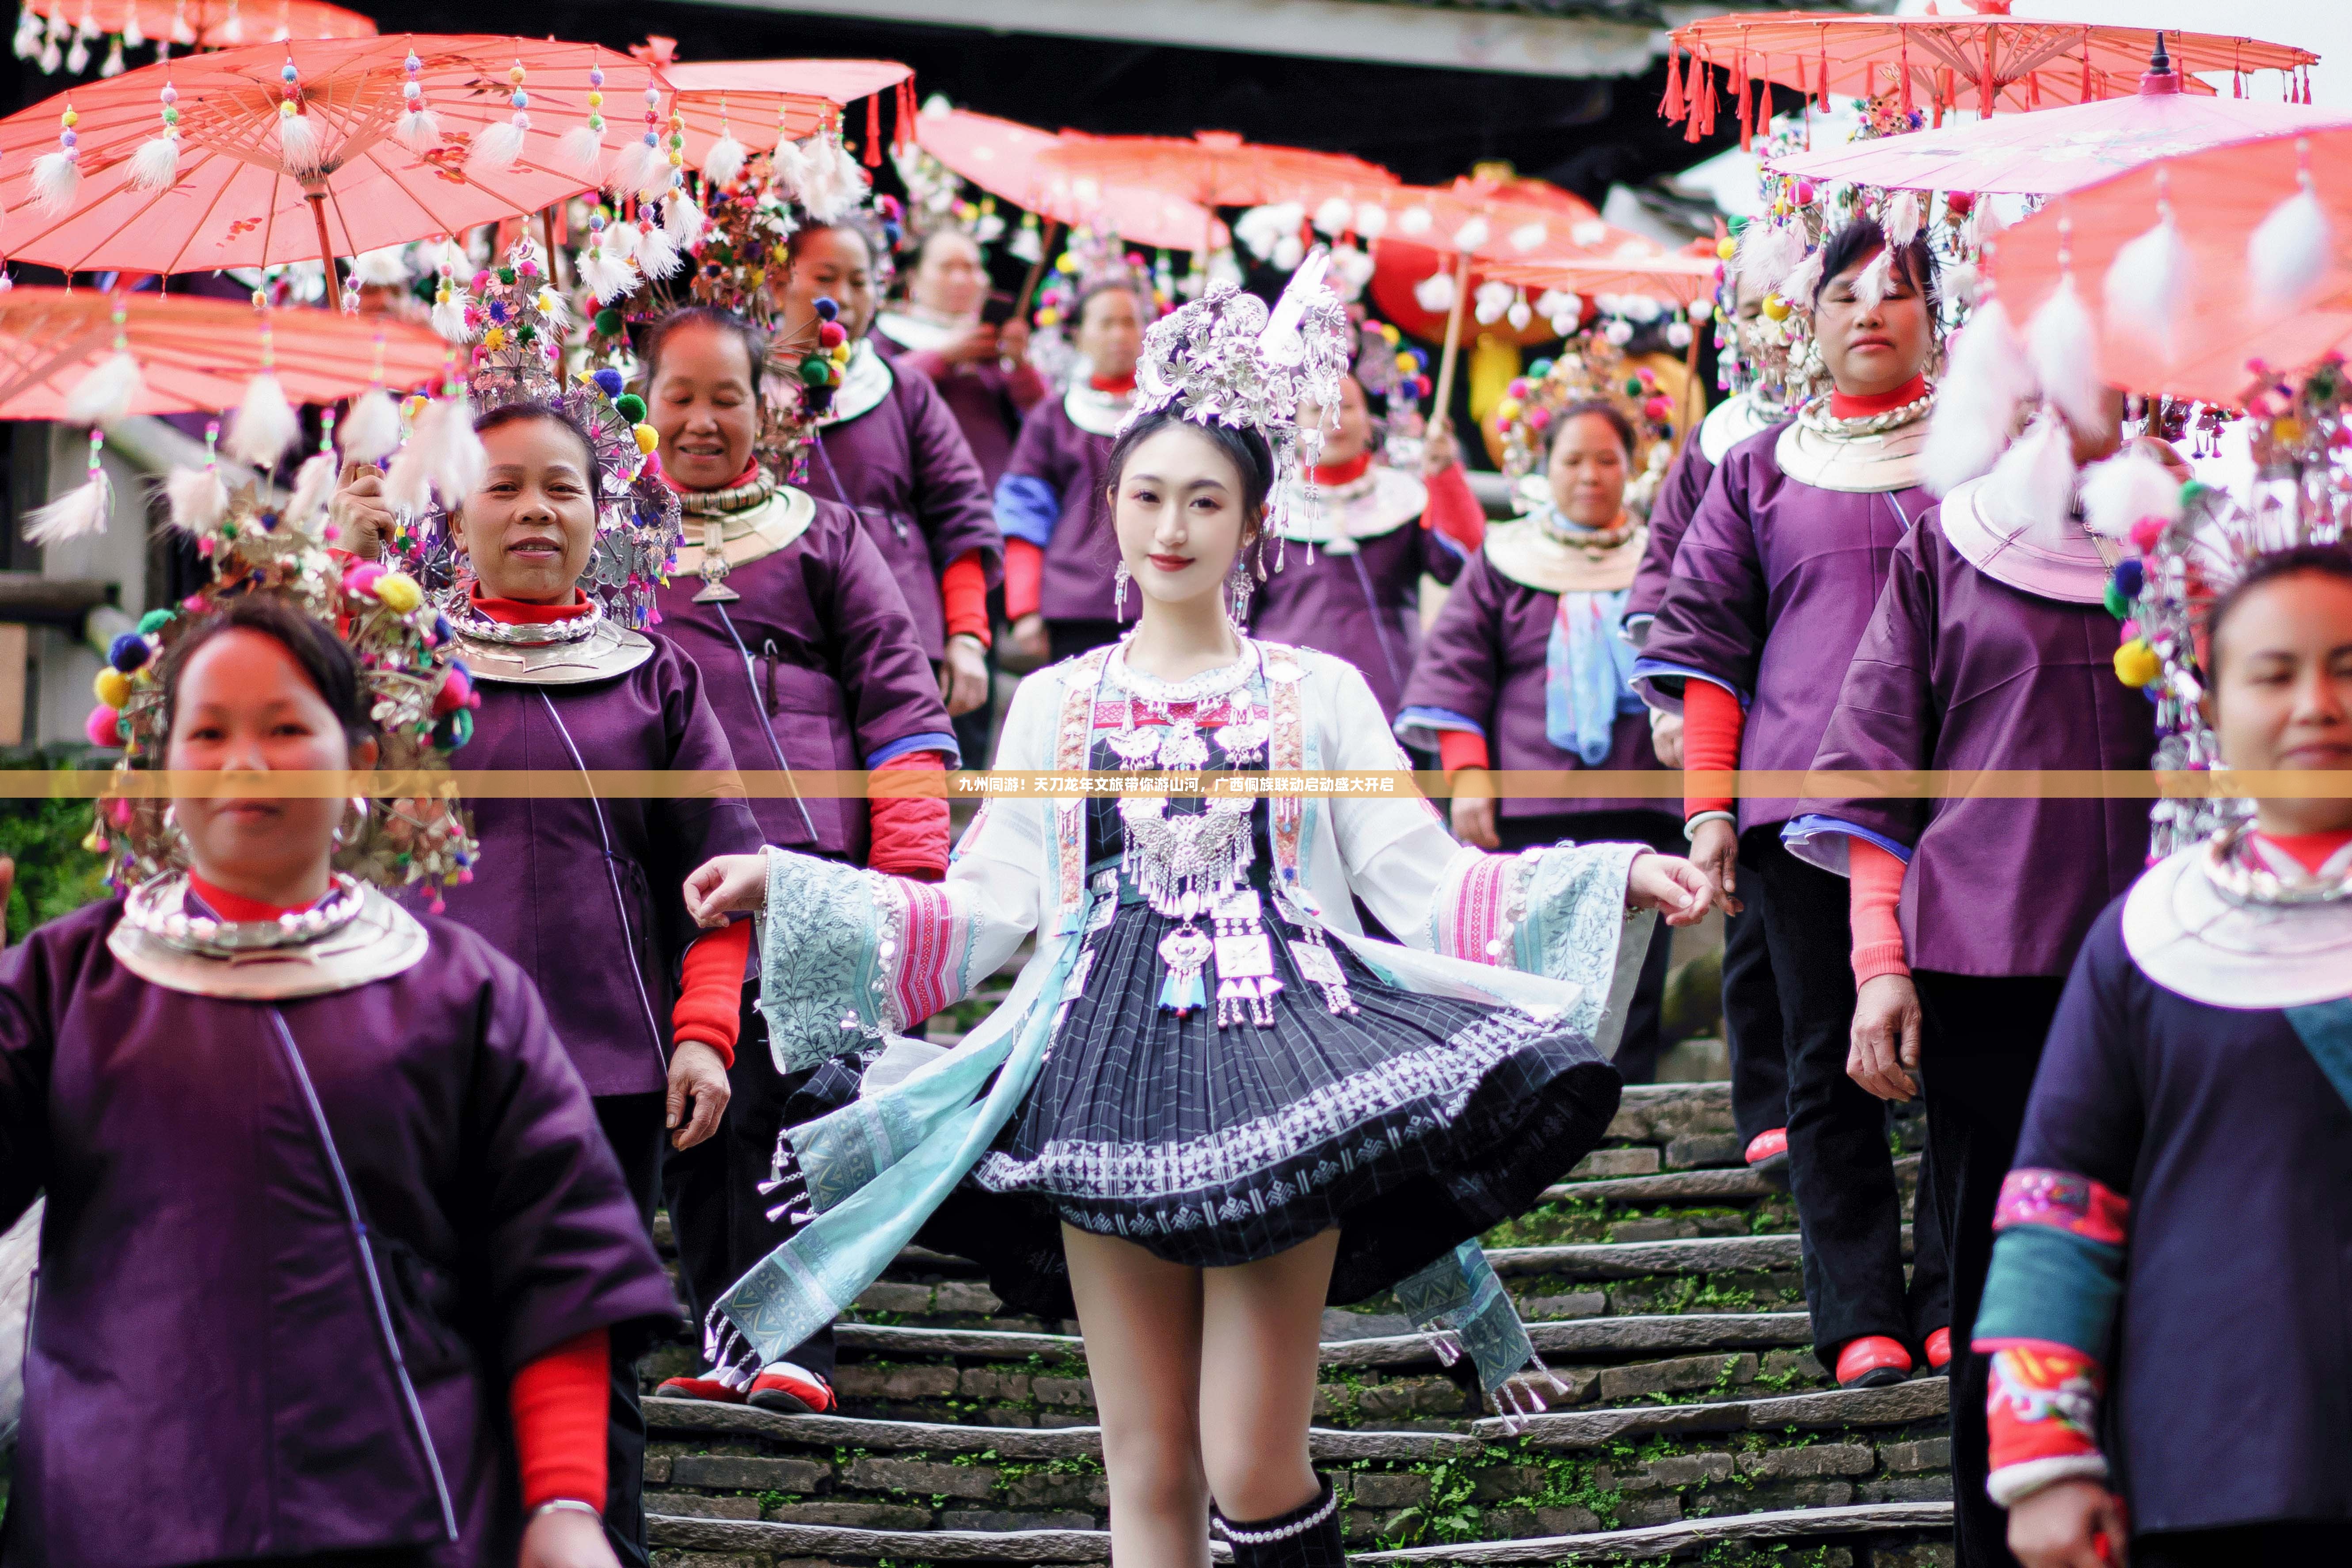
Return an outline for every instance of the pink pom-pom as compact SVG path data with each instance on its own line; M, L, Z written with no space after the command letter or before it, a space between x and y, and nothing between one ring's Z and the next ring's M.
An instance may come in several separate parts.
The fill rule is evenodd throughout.
M2120 623L2119 635L2123 641L2128 642L2137 637L2140 634L2140 626L2136 617L2127 617Z
M1672 400L1663 395L1654 395L1646 400L1643 412L1647 417L1654 421L1663 421L1671 417L1674 412L1674 405Z
M1551 419L1551 411L1545 407L1538 406L1528 410L1524 416L1526 424L1533 430L1539 431L1547 428Z
M118 710L100 704L93 709L86 721L85 731L89 741L96 746L113 747L122 744L121 714Z
M118 798L108 803L106 811L119 829L128 828L132 824L134 813L133 804L129 798Z
M650 477L660 475L662 470L658 451L646 454L641 472Z
M462 869L457 873L457 886L470 885L474 879L473 875L469 869Z
M372 594L385 570L380 565L372 562L361 562L347 567L342 575L342 587L346 594Z
M492 279L492 274L487 268L477 271L470 281L470 288L477 292L486 289Z
M1507 384L1507 395L1516 399L1524 399L1528 395L1528 384L1524 378L1515 378Z
M452 667L436 695L433 710L436 715L445 714L462 707L471 707L473 693L469 681L464 670Z
M2160 539L2168 524L2165 519L2151 515L2142 518L2133 524L2130 536L2134 546L2144 555L2152 552Z

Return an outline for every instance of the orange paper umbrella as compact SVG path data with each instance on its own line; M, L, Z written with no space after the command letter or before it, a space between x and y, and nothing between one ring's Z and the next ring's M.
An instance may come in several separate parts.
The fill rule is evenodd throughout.
M2101 375L2109 384L2236 407L2273 374L2297 370L2352 343L2352 266L2345 243L2352 235L2352 128L2234 144L2136 169L2058 198L1987 247L1988 268L2011 321L2028 324L2070 269L2078 293L2097 323Z
M64 68L78 73L87 66L87 47L102 37L111 40L101 75L119 74L123 68L122 49L153 44L165 48L221 47L286 39L373 37L378 29L371 17L318 0L25 0L19 16L16 53L37 59L46 72Z
M749 152L765 152L781 140L801 141L841 121L841 111L848 103L887 90L911 79L912 68L888 60L779 59L661 64L662 74L672 89L673 128L682 135L685 162L727 184Z
M2092 101L2135 92L2157 42L2156 29L2010 17L2009 0L1969 0L1974 15L1886 17L1833 16L1799 13L1739 13L1690 23L1673 33L1667 91L1660 111L1669 121L1687 121L1691 141L1712 132L1718 101L1713 67L1727 72L1744 147L1761 121L1756 112L1768 83L1793 89L1826 106L1833 97L1891 98L1905 110L1929 110L1938 124L1948 109L1973 109L1985 115ZM2307 50L2231 36L2167 32L2163 38L2182 72L2230 74L2240 95L2254 72L2279 71L2290 100L2309 102L2307 69L2318 58ZM2210 95L2216 89L2192 77L2183 90ZM1686 79L1682 56L1692 56Z
M16 258L61 268L162 273L295 261L382 248L536 211L596 184L601 154L627 133L608 129L592 94L629 104L655 79L648 66L594 46L488 37L417 37L265 44L161 62L73 89L0 121L0 200L9 211L9 251Z
M666 79L683 95L768 93L825 100L840 107L887 89L913 77L913 68L897 61L872 59L785 58L667 64L662 68Z
M211 413L235 407L271 357L279 384L293 404L328 404L379 385L400 390L438 378L449 346L426 328L391 318L312 310L265 311L237 301L140 291L124 294L23 286L0 295L0 419L87 419L131 414ZM120 352L128 353L141 373L128 396L104 397L85 384Z
M1297 201L1312 208L1328 196L1397 185L1396 176L1379 166L1345 155L1246 142L1231 132L1200 132L1192 139L1136 136L1103 137L1066 134L1055 147L1040 151L1039 161L1047 167L1073 176L1088 176L1107 184L1153 188L1205 208Z
M1612 294L1645 296L1683 309L1713 292L1719 263L1713 258L1670 252L1664 255L1615 257L1539 256L1490 262L1482 268L1487 277L1530 289L1558 289L1589 296Z
M952 172L1002 199L1054 222L1101 227L1130 243L1186 250L1198 249L1207 234L1212 249L1227 242L1223 225L1206 208L1158 189L1104 181L1091 175L1075 174L1045 163L1043 154L1062 142L1055 134L1020 123L960 109L927 109L917 120L918 144Z

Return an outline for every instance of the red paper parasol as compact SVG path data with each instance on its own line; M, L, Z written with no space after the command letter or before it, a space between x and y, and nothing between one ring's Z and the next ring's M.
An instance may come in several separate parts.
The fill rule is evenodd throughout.
M2047 195L2078 189L2139 164L2224 144L2320 127L2352 124L2352 114L2295 103L2191 96L2178 72L2152 65L2137 92L2128 96L1885 137L1831 150L1795 154L1770 164L1777 173L1885 187Z
M1532 289L1554 289L1585 295L1624 294L1646 296L1684 309L1713 292L1720 263L1713 258L1673 253L1662 255L1608 258L1581 258L1565 255L1497 260L1484 267L1486 277Z
M913 77L913 68L897 61L872 59L787 58L664 64L663 76L683 95L766 93L824 100L839 107L887 89Z
M1090 176L1106 184L1155 188L1205 208L1297 201L1312 208L1327 196L1353 195L1399 184L1395 176L1379 166L1345 155L1246 142L1232 132L1200 132L1192 139L1132 136L1106 138L1066 133L1055 147L1040 151L1039 159L1046 167L1076 176Z
M241 302L143 291L120 295L26 286L0 294L0 420L70 418L68 404L79 383L114 352L117 331L111 314L120 300L125 349L140 363L145 390L125 410L132 414L209 413L235 407L269 355L278 379L292 403L331 403L378 384L398 390L438 379L449 346L426 328L389 318L305 310L268 312Z
M0 121L0 200L9 211L10 255L70 271L105 268L156 273L264 265L375 249L534 212L597 184L558 143L590 126L589 92L601 89L614 109L641 96L652 75L648 66L599 47L490 37L420 37L269 44L169 60L75 89ZM79 178L55 216L36 197L49 154L60 151L62 112L70 111ZM177 112L177 160L164 189L141 189L135 161L164 129L166 108ZM299 176L289 171L280 106L290 95L315 146L316 171ZM400 141L404 83L414 80L433 133L420 154ZM622 122L600 132L607 153L629 134ZM499 144L520 142L511 162L499 168ZM403 68L413 49L420 67L412 78Z
M1391 224L1372 247L1377 267L1369 291L1382 315L1413 336L1436 342L1444 337L1446 312L1423 310L1415 295L1415 287L1448 262L1450 256L1430 246L1399 237ZM1557 214L1557 223L1573 231L1575 225L1600 222L1598 210L1577 195L1544 181L1516 177L1502 165L1481 166L1482 172L1454 181L1454 190L1475 189ZM1500 322L1484 329L1528 346L1550 337L1549 327L1537 322L1519 332ZM1486 276L1483 268L1474 264L1468 282L1474 292ZM1601 231L1585 229L1588 236Z
M1207 209L1160 190L1108 182L1047 166L1041 155L1062 142L1053 132L964 110L926 110L916 119L918 145L954 173L1003 200L1056 223L1101 226L1129 243L1186 250L1196 250L1209 233L1212 248L1228 242L1223 226Z
M296 38L343 38L374 37L379 29L370 16L318 0L25 0L19 21L20 37L39 36L34 17L86 43L102 36L116 38L121 47L137 47L150 43L175 47L222 47ZM119 48L113 58L114 68L121 69Z
M2237 406L2263 375L2248 368L2257 359L2274 372L2296 370L2352 342L2352 268L2344 243L2352 234L2352 128L2240 143L2136 169L2055 200L1988 247L1988 267L2011 321L2025 323L2058 285L2062 247L2069 250L2077 289L2099 322L2103 379L2129 390ZM2187 265L2154 270L2126 264L2136 281L2106 281L2118 251L2158 224L2160 199L2168 199ZM2258 233L2307 174L2320 221L2294 226L2304 237L2296 244L2288 229ZM2274 269L2298 252L2306 261L2290 298L2274 298L2256 267ZM2168 303L2145 286L2153 275L2176 295ZM2148 331L2149 319L2162 321L2168 345Z
M1948 109L1975 109L1985 116L2092 101L2134 92L2158 42L2158 30L2009 17L2009 0L1969 0L1975 15L1890 17L1826 16L1815 14L1740 13L1690 23L1672 34L1668 88L1660 112L1670 121L1687 121L1691 141L1711 132L1718 101L1712 66L1727 70L1744 147L1761 121L1755 110L1769 81L1809 96L1825 107L1832 97L1892 98L1906 110L1930 110L1938 124ZM2187 73L2228 73L2240 97L2252 72L2282 71L2290 100L2309 102L2307 69L2318 58L2307 50L2230 36L2166 32L2164 37L2178 68ZM2190 79L2183 90L2210 96L2215 88ZM1685 85L1682 50L1694 56Z

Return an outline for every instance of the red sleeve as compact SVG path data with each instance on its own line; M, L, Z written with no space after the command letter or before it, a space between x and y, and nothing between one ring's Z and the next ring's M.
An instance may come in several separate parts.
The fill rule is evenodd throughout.
M1853 968L1857 986L1880 974L1909 974L1897 910L1906 866L1901 859L1866 838L1848 837Z
M1694 677L1686 680L1684 697L1684 745L1685 775L1705 773L1726 773L1737 770L1745 713L1736 695L1714 682ZM1734 803L1729 796L1701 793L1703 786L1686 782L1685 819L1706 811L1731 811Z
M1437 732L1442 770L1449 775L1464 768L1487 769L1490 765L1489 753L1485 737L1468 731L1447 730Z
M683 958L680 988L672 1014L674 1043L698 1041L712 1047L731 1068L740 1030L741 993L750 948L751 921L742 920L695 940Z
M1043 550L1028 541L1008 536L1005 542L1004 589L1006 618L1014 621L1041 608L1042 595Z
M925 882L937 882L945 876L950 858L949 804L943 795L877 796L868 799L870 844L867 864L871 869ZM937 752L922 751L901 754L883 763L875 772L912 771L944 773L943 759Z
M1429 499L1422 518L1422 525L1461 546L1467 552L1475 552L1482 545L1486 521L1485 511L1469 485L1461 462L1452 463L1426 481Z
M607 1473L606 1432L612 1373L607 1330L600 1328L579 1334L520 1369L510 1383L509 1397L525 1514L549 1501L561 1500L590 1503L601 1511L605 1505Z
M971 634L985 647L991 641L991 628L986 601L987 590L985 568L979 552L974 550L959 558L943 571L940 581L945 626L948 636Z
M1017 407L1025 413L1038 403L1048 390L1046 382L1034 366L1024 360L1007 374L1006 389Z

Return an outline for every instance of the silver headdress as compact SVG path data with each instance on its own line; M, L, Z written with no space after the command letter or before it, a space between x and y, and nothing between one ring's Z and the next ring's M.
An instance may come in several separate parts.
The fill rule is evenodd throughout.
M1269 443L1277 475L1288 475L1315 463L1324 441L1322 426L1300 429L1297 414L1302 399L1328 411L1336 407L1355 341L1343 304L1324 282L1330 254L1318 247L1296 272L1271 312L1261 300L1223 283L1153 324L1146 332L1137 371L1137 395L1122 430L1147 415L1172 407L1192 422L1255 429ZM1268 505L1267 532L1283 538L1297 492L1278 485Z

